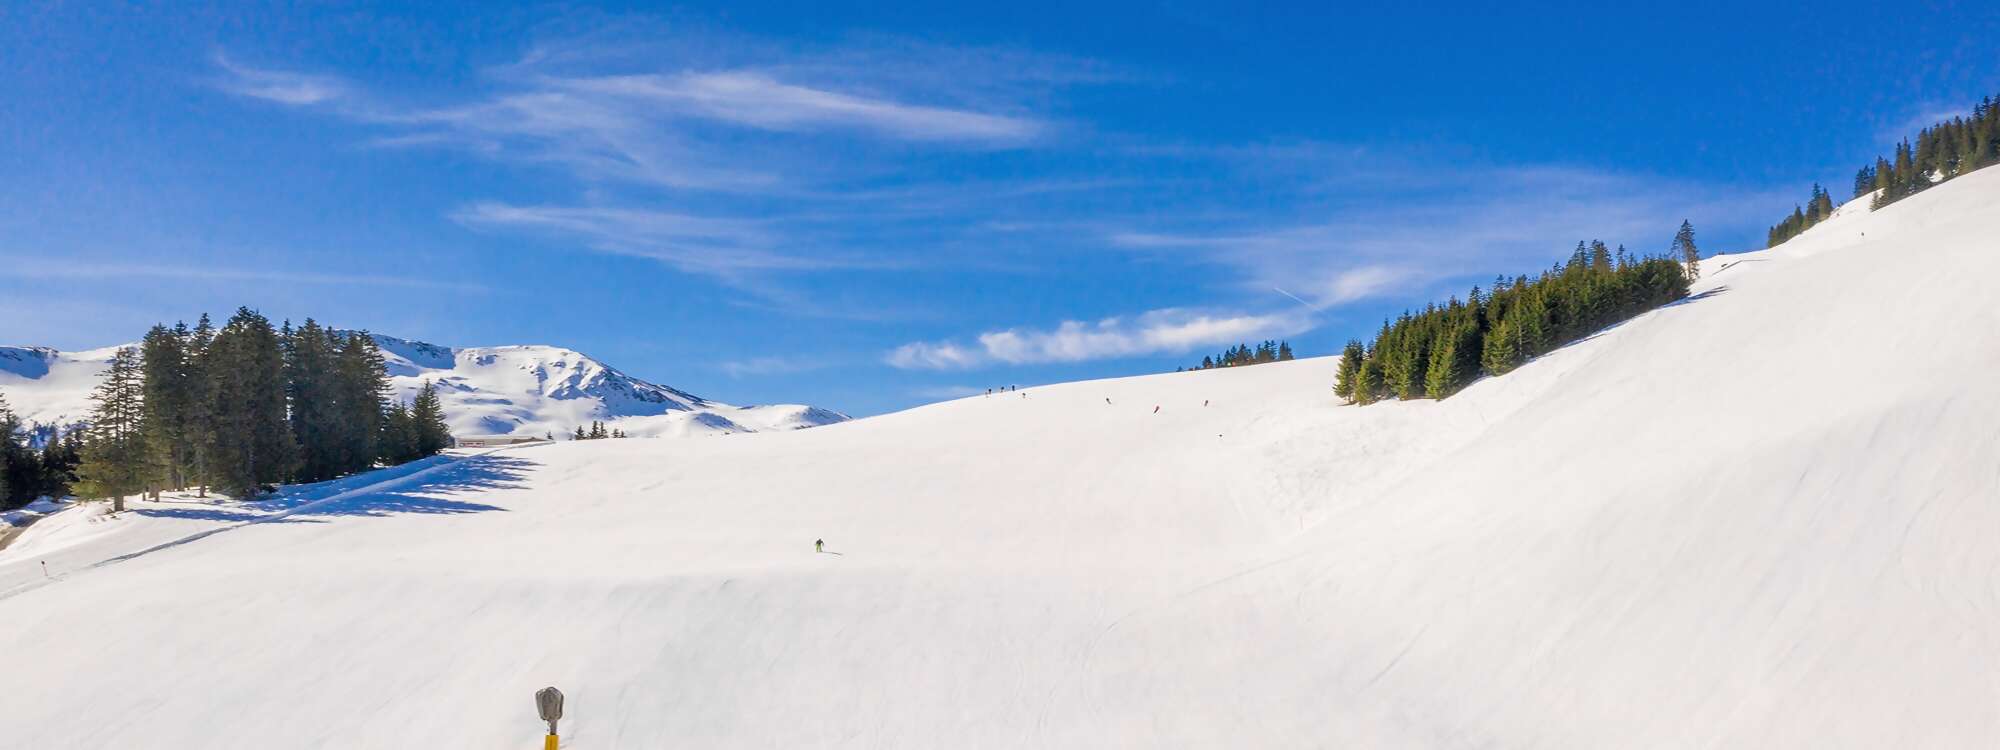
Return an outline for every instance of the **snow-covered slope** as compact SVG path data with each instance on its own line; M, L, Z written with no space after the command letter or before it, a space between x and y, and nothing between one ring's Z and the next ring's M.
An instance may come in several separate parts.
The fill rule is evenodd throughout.
M827 409L798 405L731 406L638 379L573 350L549 346L517 346L450 348L378 335L374 336L384 353L393 388L403 398L412 398L425 380L436 383L454 434L486 435L564 433L597 420L636 436L721 434L796 429L835 423L848 418Z
M820 429L670 445L649 440L564 443L481 455L371 490L362 486L274 523L241 524L153 507L42 559L33 527L0 560L0 625L9 739L25 747L521 747L537 741L531 691L553 683L569 693L565 747L1103 748L1108 747L1960 748L2000 746L2000 402L2000 313L1985 287L2000 274L2000 168L1963 177L1874 214L1850 211L1777 249L1709 261L1697 294L1441 401L1336 407L1329 359L1052 386L956 401Z
M0 395L6 398L12 410L26 422L45 424L66 424L87 418L90 410L89 398L118 347L65 353L51 348L0 346Z
M427 379L437 384L451 429L456 435L563 434L596 420L635 436L722 434L795 429L834 423L848 418L838 412L802 405L731 406L638 379L575 351L551 346L518 346L451 348L376 334L396 396L408 401ZM45 348L0 347L0 392L26 420L56 425L86 419L90 410L88 398L117 347L71 353Z

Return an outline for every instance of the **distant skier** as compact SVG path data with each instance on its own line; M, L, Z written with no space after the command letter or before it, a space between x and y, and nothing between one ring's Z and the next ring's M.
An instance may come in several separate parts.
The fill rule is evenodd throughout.
M1109 397L1105 397L1105 401L1108 405L1112 403L1111 399Z
M1153 412L1155 415L1159 412L1161 407L1157 404Z
M824 544L823 539L816 539L815 543L815 553L824 553L823 546Z
M1209 404L1209 400L1205 399L1203 405L1206 408Z

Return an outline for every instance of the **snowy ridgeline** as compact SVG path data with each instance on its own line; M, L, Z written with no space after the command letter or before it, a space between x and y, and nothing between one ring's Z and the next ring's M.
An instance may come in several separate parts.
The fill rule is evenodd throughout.
M517 346L449 348L376 334L396 398L411 400L426 379L436 384L452 431L459 435L562 435L598 420L631 436L707 435L799 429L845 421L846 415L805 405L732 406L635 378L575 351L551 346ZM0 393L26 422L53 426L86 419L90 410L89 397L118 346L70 353L42 347L0 347Z
M1106 748L1121 747L1975 748L2000 746L2000 544L2000 388L2000 314L1988 289L2000 272L2000 169L1971 174L1875 212L1846 211L1774 249L1708 260L1694 294L1439 400L1338 406L1331 358L1062 385L970 398L818 429L699 441L591 440L509 449L291 490L279 518L245 519L233 508L160 502L107 521L50 515L0 555L0 640L6 685L7 743L24 747L531 748L542 732L529 696L547 684L567 692L566 747Z

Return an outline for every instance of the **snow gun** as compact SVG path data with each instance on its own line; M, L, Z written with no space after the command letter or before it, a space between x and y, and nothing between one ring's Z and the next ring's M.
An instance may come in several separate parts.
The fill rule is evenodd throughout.
M553 686L536 691L535 698L540 718L548 723L548 732L545 739L544 750L558 750L559 742L557 724L563 713L563 693Z

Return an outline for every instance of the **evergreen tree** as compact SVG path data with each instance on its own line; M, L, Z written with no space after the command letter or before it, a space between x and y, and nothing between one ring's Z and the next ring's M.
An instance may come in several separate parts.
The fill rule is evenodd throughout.
M1695 243L1694 229L1689 221L1685 220L1673 239L1672 254L1683 262L1687 278L1691 281L1699 277L1699 252Z
M143 431L149 455L149 483L153 489L183 489L190 485L194 456L191 416L198 393L187 347L192 334L183 323L172 329L157 324L142 339L140 350L144 400Z
M149 475L148 452L143 431L143 381L139 350L127 346L117 351L103 380L92 394L93 407L81 464L77 469L81 482L77 489L84 496L95 499L110 498L114 504L114 513L125 510L124 497L144 490Z
M1277 351L1277 357L1278 361L1289 361L1295 359L1294 353L1288 343L1281 341Z
M1358 368L1354 379L1353 402L1360 405L1367 405L1379 400L1383 386L1383 372L1379 357L1369 357Z
M572 440L580 441L589 439L584 427L579 424L572 436Z
M1336 395L1351 402L1355 401L1357 377L1363 360L1363 346L1359 340L1350 340L1344 347L1337 369L1334 390Z
M28 449L20 420L5 401L4 396L0 396L0 510L15 508L32 501L41 483L39 479L43 470L36 455Z
M434 455L451 446L452 438L444 418L441 402L432 383L425 381L411 405L410 417L415 434L415 457L425 457Z
M215 329L208 315L204 312L188 336L184 347L187 366L188 407L185 437L189 453L188 480L198 488L198 496L206 497L208 487L214 483L213 462L217 441L215 390L216 375L210 365Z
M1512 320L1503 319L1488 332L1484 340L1481 363L1484 370L1495 375L1504 374L1519 366L1522 361L1519 337Z
M364 331L346 334L341 341L336 357L336 389L343 430L343 444L338 454L343 472L356 472L371 469L381 452L379 447L389 384L383 357L373 337Z
M378 440L378 450L383 463L391 465L404 463L419 457L417 450L418 441L417 432L411 412L407 404L399 400L391 404L383 415L381 434Z
M213 387L214 450L213 461L214 485L240 500L257 496L265 485L281 482L290 475L297 462L297 449L287 415L285 356L278 335L266 318L247 308L240 308L215 337L205 361Z
M345 433L347 422L341 408L335 361L335 344L330 333L308 317L300 328L291 331L289 324L284 327L285 387L289 403L289 425L299 458L294 479L303 482L323 481L342 475L347 470L344 453L348 439Z
M38 474L30 480L33 486L25 493L25 502L36 497L62 498L69 495L78 480L76 471L81 461L84 430L73 429L60 435L52 434L44 444L37 463Z

